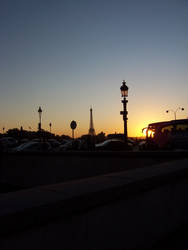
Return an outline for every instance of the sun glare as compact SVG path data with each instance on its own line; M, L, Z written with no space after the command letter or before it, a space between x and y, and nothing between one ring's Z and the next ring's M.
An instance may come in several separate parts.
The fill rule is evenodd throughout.
M143 135L146 136L147 134L147 128L144 128L142 131Z
M150 129L146 128L145 127L142 131L142 134L143 132L144 136L153 137L154 135L154 131Z
M148 130L148 137L153 137L154 135L154 131L150 130Z

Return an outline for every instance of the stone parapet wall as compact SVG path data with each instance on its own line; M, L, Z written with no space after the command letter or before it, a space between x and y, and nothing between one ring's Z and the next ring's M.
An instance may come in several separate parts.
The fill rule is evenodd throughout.
M158 240L164 237L169 233L174 231L181 226L188 223L188 217L187 213L188 207L188 159L159 164L150 168L142 168L129 171L124 171L117 173L112 173L101 176L78 180L65 183L39 187L0 195L0 201L1 207L0 212L1 228L0 232L1 250L8 249L79 249L123 249L144 248L151 247Z

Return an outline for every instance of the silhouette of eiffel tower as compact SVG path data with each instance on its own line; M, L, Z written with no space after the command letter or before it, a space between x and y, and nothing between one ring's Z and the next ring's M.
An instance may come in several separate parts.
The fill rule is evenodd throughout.
M95 135L95 131L93 123L93 119L92 110L92 106L90 109L90 124L89 133L87 134L94 136Z

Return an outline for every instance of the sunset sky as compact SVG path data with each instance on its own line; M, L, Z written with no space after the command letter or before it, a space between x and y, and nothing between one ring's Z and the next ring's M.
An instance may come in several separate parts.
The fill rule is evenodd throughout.
M174 118L173 111L167 114L165 110L182 107L186 110L177 112L177 118L188 118L188 0L182 0L1 0L0 5L0 130L2 134L2 128L8 129L22 126L26 129L36 130L38 121L38 106L42 107L42 128L49 130L49 123L52 122L52 132L56 134L66 134L71 135L70 122L73 120L77 121L78 126L75 132L75 136L88 133L89 125L89 108L93 107L94 126L97 134L102 131L106 133L123 132L123 121L120 112L122 108L120 89L122 80L126 80L129 87L128 108L128 136L140 136L142 128L153 122L169 120Z

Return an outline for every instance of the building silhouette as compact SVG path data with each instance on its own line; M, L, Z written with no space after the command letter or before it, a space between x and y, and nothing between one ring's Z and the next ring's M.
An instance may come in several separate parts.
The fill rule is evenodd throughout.
M94 136L95 135L95 131L93 121L92 106L90 109L90 125L88 134L92 136Z

